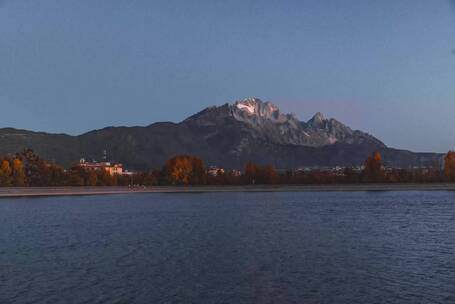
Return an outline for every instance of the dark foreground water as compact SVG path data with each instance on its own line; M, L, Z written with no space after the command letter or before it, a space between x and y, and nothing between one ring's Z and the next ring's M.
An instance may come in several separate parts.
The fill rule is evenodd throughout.
M229 193L185 194L147 194L116 196L43 198L0 200L0 303L337 303L455 303L455 192L386 192L380 193Z

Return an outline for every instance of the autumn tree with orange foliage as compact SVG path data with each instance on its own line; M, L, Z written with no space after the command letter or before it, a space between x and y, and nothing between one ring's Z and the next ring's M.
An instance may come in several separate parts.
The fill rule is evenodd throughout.
M376 151L372 155L368 157L364 164L364 173L363 171L365 181L368 182L380 182L384 180L384 174L382 161L382 157L380 153Z
M17 155L13 158L5 158L0 161L0 186L11 186L20 187L27 186L27 180L22 159Z
M264 166L260 166L252 162L248 162L245 167L245 171L244 178L246 184L275 184L279 183L279 176L274 167L270 165Z
M259 170L258 166L254 163L252 162L248 162L245 167L244 177L247 184L255 184L257 181L258 174Z
M12 167L13 184L14 186L21 187L26 186L26 176L25 174L22 160L18 158L14 158L16 159L13 159L13 169Z
M447 179L451 181L455 181L455 151L449 151L445 157L444 160L444 173Z
M279 176L274 167L270 165L269 165L262 167L260 171L260 175L261 177L262 183L267 184L275 184L279 183Z
M194 156L186 155L180 155L182 156L177 156L168 160L163 170L166 181L174 185L192 185L205 184L206 178L206 174L204 164L202 160Z
M7 187L12 185L12 170L11 168L10 161L6 158L1 161L0 170L0 186L5 186Z

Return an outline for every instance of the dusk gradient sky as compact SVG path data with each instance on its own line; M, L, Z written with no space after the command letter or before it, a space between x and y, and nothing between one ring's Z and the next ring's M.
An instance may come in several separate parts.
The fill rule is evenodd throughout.
M236 1L114 0L0 0L0 127L10 127L75 134L111 125L146 125L158 121L179 121L209 105L219 105L252 96L272 101L285 112L293 112L303 120L308 120L317 110L354 128L369 132L391 146L419 151L445 152L455 148L455 4L448 0L385 0L379 1L357 0Z

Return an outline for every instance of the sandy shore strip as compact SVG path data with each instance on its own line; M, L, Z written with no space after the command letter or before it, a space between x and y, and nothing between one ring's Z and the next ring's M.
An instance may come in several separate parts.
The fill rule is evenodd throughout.
M120 194L143 193L192 193L215 192L316 192L375 191L455 191L455 183L434 183L430 184L347 184L325 185L266 185L244 186L191 186L187 187L171 186L156 186L131 188L127 187L35 187L13 188L15 187L0 188L0 198L17 197L59 196L84 195L105 195Z

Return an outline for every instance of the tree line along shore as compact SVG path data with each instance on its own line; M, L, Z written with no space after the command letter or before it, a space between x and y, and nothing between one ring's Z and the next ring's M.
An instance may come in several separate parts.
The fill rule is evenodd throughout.
M202 159L189 155L179 155L168 160L161 169L134 173L128 176L124 175L114 174L102 169L96 170L88 170L78 165L73 166L67 169L41 158L31 150L28 149L14 155L0 157L0 187L67 187L138 186L177 186L181 185L208 186L218 186L229 185L233 186L252 185L323 185L346 184L388 184L411 183L440 183L455 182L455 152L449 151L444 159L444 166L440 168L418 168L406 169L384 168L381 154L377 151L366 159L360 170L348 167L341 170L290 170L283 172L278 172L272 165L259 165L252 162L248 162L242 172L218 170L215 174L209 173Z

